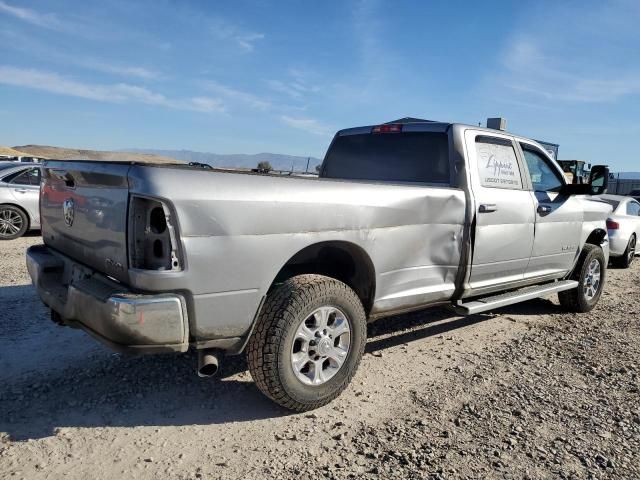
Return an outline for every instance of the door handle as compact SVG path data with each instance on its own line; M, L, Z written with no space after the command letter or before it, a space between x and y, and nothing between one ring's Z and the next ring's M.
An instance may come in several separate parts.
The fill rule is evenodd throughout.
M537 212L540 214L546 214L551 212L552 210L552 208L550 206L546 205L539 205L537 208Z
M480 204L479 207L479 212L482 213L486 213L493 212L497 211L497 207L496 204Z
M21 193L27 193L28 190L26 189L17 188L13 190L16 192Z

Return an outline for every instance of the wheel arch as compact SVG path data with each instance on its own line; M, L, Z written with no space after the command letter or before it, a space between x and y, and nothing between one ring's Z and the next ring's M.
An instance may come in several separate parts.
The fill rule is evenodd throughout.
M280 269L269 287L269 292L278 284L296 275L309 274L318 274L333 278L343 282L353 289L362 302L365 312L368 316L372 308L375 295L376 281L375 268L370 257L363 248L353 243L345 241L324 241L307 246L292 256Z
M591 244L599 246L601 245L607 235L607 230L600 228L596 228L586 237L585 243Z

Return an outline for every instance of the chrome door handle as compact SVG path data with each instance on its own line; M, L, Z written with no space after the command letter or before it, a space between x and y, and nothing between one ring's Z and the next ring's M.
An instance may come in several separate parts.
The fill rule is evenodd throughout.
M26 189L21 189L17 188L13 190L16 192L21 193L27 193L28 190Z
M480 204L479 208L479 212L482 213L486 213L493 212L497 211L497 207L496 204Z
M544 214L549 213L553 210L552 209L550 206L546 205L539 205L537 208L537 212L540 214Z

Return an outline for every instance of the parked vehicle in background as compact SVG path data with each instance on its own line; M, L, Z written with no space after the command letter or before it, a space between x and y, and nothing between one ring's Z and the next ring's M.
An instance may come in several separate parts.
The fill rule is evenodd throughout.
M637 250L637 242L640 237L640 202L629 196L609 195L602 195L598 198L612 206L613 210L607 221L607 226L610 245L610 252L611 260L613 264L627 269L633 261Z
M609 251L605 219L612 208L590 196L607 190L608 169L594 166L589 184L569 185L558 165L537 142L494 129L405 118L391 123L353 128L336 133L317 178L285 177L268 174L222 172L185 165L48 161L44 164L41 202L43 243L27 250L27 267L40 296L58 323L82 328L117 350L140 353L198 351L198 372L204 377L216 372L221 355L246 352L250 373L263 393L286 408L302 411L326 405L350 383L365 350L367 320L446 303L461 314L474 314L557 292L563 308L577 313L592 310L602 294Z
M39 191L41 172L41 167L26 163L10 162L0 162L0 240L10 240L20 237L30 229L40 229L39 202Z
M632 190L627 196L634 198L636 201L640 202L640 189L634 189L636 190Z
M558 160L557 162L563 170L568 183L579 184L588 182L589 173L586 167L586 162L579 160Z
M37 157L25 156L2 156L0 159L2 162L6 161L18 163L37 163L43 160Z

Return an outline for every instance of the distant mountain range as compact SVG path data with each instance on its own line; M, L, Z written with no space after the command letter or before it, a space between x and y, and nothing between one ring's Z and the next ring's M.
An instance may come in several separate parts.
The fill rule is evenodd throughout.
M119 161L133 161L155 163L177 163L175 159L166 156L149 154L141 152L102 151L73 148L38 145L25 145L13 147L13 150L20 154L8 153L11 149L0 149L0 152L8 152L5 154L16 156L31 156L48 159L69 160Z
M127 149L128 152L132 152L156 155L162 157L167 157L188 162L198 162L208 164L215 167L255 168L260 161L268 161L274 170L292 170L300 172L306 170L308 161L308 167L310 172L315 172L315 166L321 164L322 160L314 157L305 157L271 153L245 154L221 154L183 150L138 149Z

